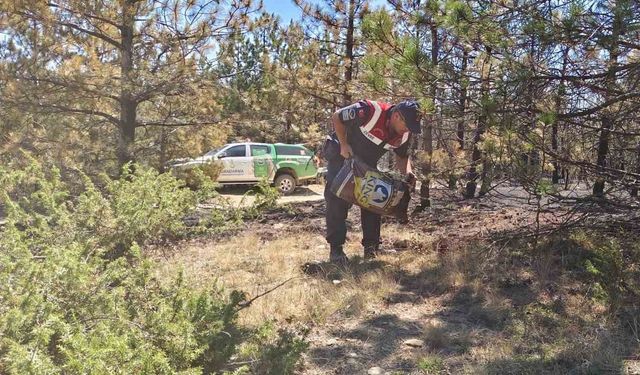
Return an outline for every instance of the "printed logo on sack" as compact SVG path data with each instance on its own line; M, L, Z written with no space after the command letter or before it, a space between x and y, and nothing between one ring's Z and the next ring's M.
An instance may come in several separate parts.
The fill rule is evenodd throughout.
M379 178L378 173L367 172L363 178L356 178L356 189L354 193L356 199L361 206L368 207L375 207L383 209L388 205L391 196L392 188L390 184Z
M389 193L387 188L384 186L379 184L374 187L374 192L373 190L372 198L373 202L379 203L383 203L387 201L389 197Z

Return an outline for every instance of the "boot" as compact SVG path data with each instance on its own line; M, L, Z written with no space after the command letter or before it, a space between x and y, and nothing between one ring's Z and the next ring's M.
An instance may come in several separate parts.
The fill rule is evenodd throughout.
M348 262L348 258L344 252L343 249L342 245L331 245L330 248L330 262L333 263L343 265L347 263Z

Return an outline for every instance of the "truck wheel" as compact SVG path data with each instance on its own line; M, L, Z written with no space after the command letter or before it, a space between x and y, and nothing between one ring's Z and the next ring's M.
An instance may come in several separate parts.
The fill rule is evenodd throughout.
M283 194L286 195L292 194L296 187L296 181L294 177L288 174L281 174L275 179L274 184L278 191Z

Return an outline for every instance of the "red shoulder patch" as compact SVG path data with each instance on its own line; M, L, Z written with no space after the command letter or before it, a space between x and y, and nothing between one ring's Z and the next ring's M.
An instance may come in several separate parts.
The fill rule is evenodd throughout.
M370 133L376 137L382 140L384 140L386 137L385 131L380 128L376 127L374 127L374 128L370 130Z
M357 114L359 118L364 118L365 114L364 109L359 109Z

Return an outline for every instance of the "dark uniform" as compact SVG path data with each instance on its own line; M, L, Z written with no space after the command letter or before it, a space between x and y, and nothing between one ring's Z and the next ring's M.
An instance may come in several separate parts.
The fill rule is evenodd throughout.
M375 168L379 160L387 151L392 150L400 157L407 157L409 152L410 137L409 133L394 137L390 134L388 123L393 106L383 103L363 100L338 111L340 121L344 124L347 131L347 140L355 156L368 165ZM327 228L326 239L332 248L332 252L337 248L341 248L346 239L346 218L351 204L335 196L330 190L330 185L342 166L344 159L340 154L340 144L335 132L327 137L324 148L324 154L327 161L327 178L324 195L326 202L326 224ZM381 216L361 208L361 219L363 235L362 244L366 249L378 248L380 241Z

